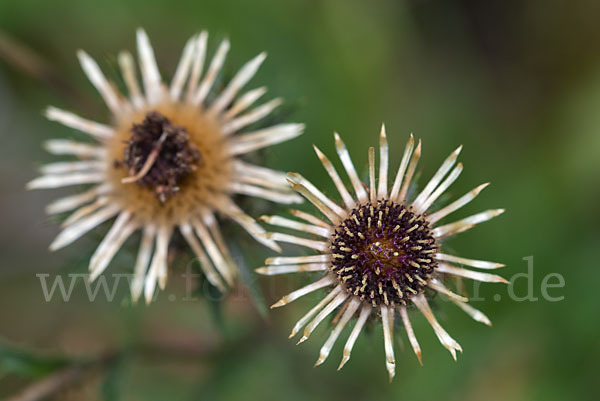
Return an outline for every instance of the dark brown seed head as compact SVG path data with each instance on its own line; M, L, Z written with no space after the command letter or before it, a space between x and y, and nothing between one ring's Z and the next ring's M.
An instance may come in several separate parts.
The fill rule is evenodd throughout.
M187 130L181 126L173 125L169 119L157 111L152 111L147 113L144 120L138 124L133 124L131 131L132 135L128 141L124 151L124 157L122 162L128 170L129 174L137 184L148 188L152 190L161 203L178 192L183 181L189 174L196 170L196 165L201 162L201 155L197 148L190 142ZM121 163L115 163L116 168L120 167Z

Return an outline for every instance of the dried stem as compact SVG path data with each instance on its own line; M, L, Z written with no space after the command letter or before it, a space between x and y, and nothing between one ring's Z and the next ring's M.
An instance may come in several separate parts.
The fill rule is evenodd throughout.
M82 375L82 367L78 365L76 366L69 366L54 373L40 380L35 382L26 388L21 392L5 400L7 401L35 401L44 399L58 392L64 388L79 381Z

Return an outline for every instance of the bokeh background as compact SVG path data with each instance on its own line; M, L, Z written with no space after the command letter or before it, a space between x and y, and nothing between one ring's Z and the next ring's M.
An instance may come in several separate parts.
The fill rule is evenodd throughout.
M51 375L65 371L67 387L51 397L57 400L348 400L565 400L596 400L600 339L598 308L600 216L600 4L596 1L366 1L238 0L171 2L149 0L86 2L80 1L2 0L0 10L0 397L17 396ZM168 289L150 307L130 305L126 286L120 286L112 303L101 296L91 303L80 280L69 303L57 297L46 303L37 274L84 273L86 261L104 229L53 255L46 248L59 228L42 210L60 191L27 192L23 189L41 164L53 159L42 150L43 139L72 135L70 131L41 117L42 110L51 103L103 121L108 113L76 62L75 51L81 47L91 53L109 75L116 76L116 52L134 48L135 28L142 26L148 31L164 76L171 77L186 38L202 29L209 29L211 50L227 35L233 44L224 73L231 75L242 63L264 49L270 55L252 85L268 84L270 96L284 96L286 118L307 124L306 135L263 152L264 164L284 170L298 170L333 194L333 189L311 148L313 142L333 158L333 130L342 134L357 165L365 171L368 146L376 145L380 122L386 122L393 166L398 165L406 139L411 132L423 139L422 183L457 145L463 144L464 173L450 190L455 197L488 180L493 184L461 212L463 217L487 208L505 207L506 214L450 241L449 245L463 256L505 262L502 274L509 279L528 269L526 257L533 257L533 277L515 279L512 289L521 298L529 292L539 300L516 301L505 285L482 284L476 306L492 317L493 329L475 322L451 304L441 301L435 308L441 322L465 350L455 363L420 315L412 320L424 353L424 367L419 366L401 329L396 330L397 374L393 384L388 384L380 325L375 325L358 339L351 360L341 372L336 372L346 335L342 335L324 366L312 367L328 331L325 323L300 347L286 337L293 324L317 298L309 296L281 310L266 312L264 307L307 280L306 276L263 280L250 272L270 253L242 238L238 244L247 261L244 283L225 299L198 296L197 301L185 301L186 283L181 276L189 262L188 254L174 260ZM542 298L543 279L553 272L563 276L565 287L548 289L550 296L565 298L555 303ZM123 251L107 272L129 273L134 251ZM87 366L69 377L69 366ZM206 288L196 279L193 288Z

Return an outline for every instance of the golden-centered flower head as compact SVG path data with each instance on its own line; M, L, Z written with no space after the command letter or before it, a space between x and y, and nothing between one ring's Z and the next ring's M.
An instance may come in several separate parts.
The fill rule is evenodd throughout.
M391 381L395 372L393 341L394 319L399 314L412 347L421 363L421 350L408 316L408 309L414 305L424 316L435 332L442 345L447 348L456 360L456 350L463 352L461 347L438 323L428 304L429 295L437 293L444 295L474 319L489 325L490 321L485 315L468 304L468 299L451 291L443 282L450 276L488 282L506 282L502 277L493 274L466 269L457 265L464 265L483 270L501 268L502 264L464 258L444 253L441 249L441 242L448 237L467 230L502 213L502 209L489 210L451 223L439 225L440 221L475 198L487 184L481 185L444 207L429 213L433 204L462 173L462 164L456 162L461 146L449 156L419 194L410 201L407 196L421 153L421 141L415 147L412 135L406 145L399 168L392 185L388 187L388 143L383 125L380 136L380 154L379 177L376 181L375 148L369 148L369 185L365 186L360 180L347 150L339 136L335 134L336 149L354 191L352 195L327 157L315 147L315 151L344 201L341 207L299 174L289 174L289 180L293 188L307 199L325 216L328 221L304 212L292 211L301 221L279 216L264 216L263 220L271 224L313 235L318 238L307 238L279 232L268 233L267 237L277 241L300 245L318 251L316 255L268 258L265 266L256 270L261 274L272 275L296 272L323 272L318 280L283 297L271 307L280 307L321 288L330 288L328 294L296 323L290 336L294 336L304 327L300 343L306 340L320 323L329 315L338 310L333 320L334 328L322 348L316 366L324 362L345 326L351 319L356 318L356 322L347 340L339 370L348 361L355 342L364 325L373 316L382 320L387 368Z
M275 250L280 249L274 241L265 238L263 229L233 202L232 195L243 194L285 204L301 202L302 198L289 189L284 173L243 161L241 157L250 152L294 138L303 132L303 124L281 124L255 130L248 128L271 113L282 101L278 98L252 108L266 90L263 86L238 95L254 75L266 56L263 52L244 65L219 92L214 87L230 46L227 40L222 41L209 63L207 56L207 32L202 32L187 42L171 83L163 83L148 37L142 29L136 33L142 86L138 80L133 55L122 51L118 60L128 95L122 95L104 75L94 60L83 51L78 53L82 68L111 111L112 117L110 124L89 121L70 112L51 107L46 112L47 117L91 136L95 143L86 143L60 139L47 141L46 146L50 153L73 156L76 160L54 163L42 167L42 176L30 182L27 188L53 188L82 184L92 186L84 192L61 199L48 206L47 211L52 214L72 211L63 224L64 229L50 246L51 250L61 249L105 221L115 218L114 223L92 257L89 268L92 280L100 275L125 241L137 230L143 231L131 289L134 301L144 292L147 303L151 301L157 282L162 289L166 285L168 247L173 231L178 228L198 258L209 281L223 290L234 282L236 269L217 224L217 215L234 220L258 241Z

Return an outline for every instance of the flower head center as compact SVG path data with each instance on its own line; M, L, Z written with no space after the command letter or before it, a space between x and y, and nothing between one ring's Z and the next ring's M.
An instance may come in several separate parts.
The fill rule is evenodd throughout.
M392 269L402 268L406 262L406 254L403 249L398 248L388 239L382 239L371 243L367 246L366 251L367 255L372 261L371 266L374 268L378 268L385 272L386 272Z
M134 123L131 128L131 136L125 148L123 162L128 170L130 176L122 180L123 183L135 183L152 190L160 202L164 203L168 198L179 192L182 181L191 173L196 170L197 166L202 160L200 152L189 139L189 134L186 128L174 124L165 116L157 111L149 111L141 123Z
M374 204L369 203L358 206L350 212L348 218L338 225L332 239L331 247L333 255L331 268L348 292L370 302L375 306L381 304L390 305L405 304L407 299L423 291L429 280L436 266L434 255L437 249L435 240L423 215L413 213L408 207L386 200L381 200Z

